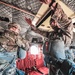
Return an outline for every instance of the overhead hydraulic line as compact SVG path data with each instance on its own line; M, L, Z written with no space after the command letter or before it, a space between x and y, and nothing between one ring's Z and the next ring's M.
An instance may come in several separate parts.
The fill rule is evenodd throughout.
M10 4L3 1L0 1L0 4L3 4L7 6L20 11L27 14L32 16L35 17L39 18L39 17L31 13L30 13L23 9Z

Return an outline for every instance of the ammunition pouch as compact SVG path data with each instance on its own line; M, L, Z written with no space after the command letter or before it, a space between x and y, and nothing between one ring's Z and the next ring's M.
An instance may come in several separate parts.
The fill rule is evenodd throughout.
M47 41L46 40L43 46L43 54L45 55L49 55L50 54L51 42Z

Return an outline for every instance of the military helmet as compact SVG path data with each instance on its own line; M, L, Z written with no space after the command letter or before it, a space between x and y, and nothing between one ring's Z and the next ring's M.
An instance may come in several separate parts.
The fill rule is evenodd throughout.
M8 24L8 29L10 29L12 27L18 28L21 32L21 26L17 23L13 22L15 23L12 23Z

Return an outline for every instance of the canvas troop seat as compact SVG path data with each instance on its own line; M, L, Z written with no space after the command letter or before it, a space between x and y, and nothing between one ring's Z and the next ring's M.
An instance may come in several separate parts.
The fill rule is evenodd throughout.
M31 75L41 75L45 74L43 75L48 75L48 68L44 66L44 58L42 53L40 49L40 51L38 55L29 54L31 53L28 51L25 59L18 59L16 63L18 69L25 71L26 74Z

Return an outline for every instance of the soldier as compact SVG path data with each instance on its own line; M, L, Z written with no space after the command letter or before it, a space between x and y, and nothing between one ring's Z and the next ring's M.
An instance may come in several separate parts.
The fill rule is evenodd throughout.
M1 32L0 37L0 75L18 75L15 73L19 70L17 69L16 68L16 63L15 65L16 59L17 57L22 58L20 59L24 59L26 55L26 50L28 50L29 46L28 47L28 42L19 35L19 34L21 30L21 28L19 24L15 23L11 23L8 25L8 29ZM21 72L20 71L21 75L25 75L23 74L25 73ZM18 53L18 56L17 55Z
M26 18L25 19L29 25L31 25L32 30L48 38L51 45L50 50L49 48L50 54L49 52L50 55L58 60L62 60L60 59L65 60L66 60L65 51L65 50L69 50L69 47L71 44L72 39L73 35L73 25L71 21L71 18L70 20L64 12L60 5L58 3L57 4L55 0L39 0L42 2L49 5L49 10L50 8L52 12L51 15L50 24L54 31L52 32L41 31L41 30L35 28L32 24L31 20ZM71 70L69 69L66 70L66 72L65 71L63 68L64 72L65 73L66 73L66 75L70 74L68 73L72 74ZM68 64L70 60L71 63L71 64L75 65L73 61L72 59L71 61L69 58ZM49 56L48 53L47 56ZM65 67L64 65L63 67ZM47 58L46 59L47 61ZM73 69L72 70L73 72Z

